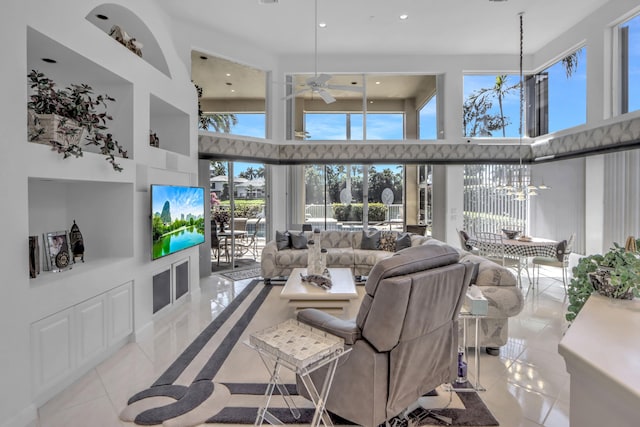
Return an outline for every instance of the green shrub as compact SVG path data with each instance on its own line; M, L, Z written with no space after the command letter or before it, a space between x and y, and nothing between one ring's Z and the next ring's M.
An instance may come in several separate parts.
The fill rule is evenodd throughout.
M345 205L338 203L334 203L332 206L335 219L341 222L349 221L354 222L363 222L363 203L356 203ZM386 219L387 207L381 203L369 203L369 212L368 219L370 223L383 221Z

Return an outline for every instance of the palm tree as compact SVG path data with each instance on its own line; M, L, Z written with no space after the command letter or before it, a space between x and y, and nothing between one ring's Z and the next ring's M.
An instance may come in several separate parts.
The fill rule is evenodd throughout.
M211 164L211 172L212 176L222 176L226 175L226 167L224 163L219 161L212 161Z
M562 63L565 69L566 78L570 78L577 69L578 65L579 57L582 51L582 49L572 53L568 55L562 59Z
M200 101L203 94L203 88L194 83L197 91L198 101L199 129L208 130L212 126L215 132L230 133L233 126L237 125L238 120L236 115L231 113L215 113L207 115L202 111Z
M495 85L490 91L497 99L499 108L501 125L503 137L506 137L506 127L508 123L504 115L503 106L503 101L506 96L507 95L514 90L519 88L519 83L511 86L507 85L508 75L497 75L496 78Z

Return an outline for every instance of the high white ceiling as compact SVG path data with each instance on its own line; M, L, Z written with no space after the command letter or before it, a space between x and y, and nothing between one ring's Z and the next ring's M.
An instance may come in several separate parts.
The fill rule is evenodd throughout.
M502 1L480 0L318 0L318 22L327 22L327 27L318 30L318 53L336 53L461 54L517 54L519 50L519 29L518 14L524 11L525 54L535 52L600 7L609 0L510 0ZM277 54L303 54L313 52L315 23L314 0L280 0L274 4L263 4L258 0L155 0L172 17L190 24L212 27L219 31ZM408 13L408 19L400 21L399 14Z

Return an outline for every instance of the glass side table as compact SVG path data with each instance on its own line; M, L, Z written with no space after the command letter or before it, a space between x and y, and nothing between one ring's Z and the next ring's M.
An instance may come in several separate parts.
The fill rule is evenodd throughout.
M275 326L251 334L248 345L257 351L270 374L270 381L265 393L265 402L258 412L254 426L261 426L265 420L274 426L284 424L268 410L274 391L276 387L296 420L300 417L300 413L289 393L280 380L280 369L284 367L296 373L301 379L315 407L314 417L311 423L312 427L319 426L321 422L326 426L334 426L325 407L339 358L352 350L345 347L343 339L297 321L290 319ZM309 375L318 369L327 365L328 368L320 390L314 385Z
M480 320L486 316L486 314L480 314L474 313L463 306L460 311L459 318L463 323L463 360L468 366L468 344L467 335L468 321L472 320L475 322L474 326L475 330L474 349L474 371L475 381L471 383L473 387L467 388L460 388L456 387L455 391L460 392L475 391L486 391L486 388L483 387L480 382L480 360L479 337L479 328Z

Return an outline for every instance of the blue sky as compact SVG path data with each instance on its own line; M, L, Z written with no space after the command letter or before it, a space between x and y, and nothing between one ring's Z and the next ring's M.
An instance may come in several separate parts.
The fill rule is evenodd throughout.
M153 195L152 202L152 212L153 214L162 212L164 204L167 200L170 202L170 211L172 220L180 219L182 214L186 215L191 214L197 217L204 215L204 192L202 188L196 187L186 187L174 186L154 185L152 188Z

